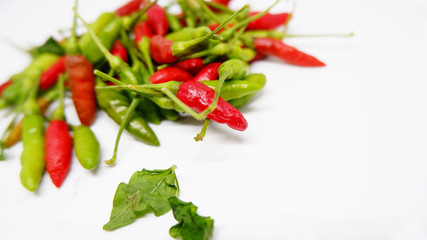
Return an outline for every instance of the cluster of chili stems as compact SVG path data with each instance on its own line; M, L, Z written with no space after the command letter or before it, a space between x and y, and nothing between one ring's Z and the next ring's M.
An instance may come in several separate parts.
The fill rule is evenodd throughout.
M24 187L31 191L35 191L46 169L57 188L61 186L70 168L73 147L79 161L84 168L92 170L99 166L99 144L90 128L96 117L97 108L104 110L120 127L116 140L113 156L105 163L114 164L121 134L125 130L139 140L149 145L158 146L160 142L148 123L159 124L162 119L175 120L184 112L199 120L205 120L201 132L195 137L196 141L202 140L210 121L226 124L234 130L244 131L248 125L239 108L250 101L256 93L264 87L266 78L263 74L247 72L249 64L268 56L280 59L286 63L299 66L320 67L326 65L316 58L284 43L282 38L294 36L285 32L287 24L292 16L291 12L274 14L268 12L279 0L262 12L252 12L247 4L237 11L230 9L228 0L178 0L172 5L178 5L182 12L174 14L168 11L171 6L161 7L156 1L132 0L112 12L107 12L100 15L97 20L89 25L79 16L75 6L73 25L70 36L57 43L65 49L65 54L59 55L47 51L35 57L33 61L23 72L12 76L10 80L0 86L0 108L13 106L14 117L1 138L0 145L0 156L4 158L4 150L22 139L23 147L20 178ZM67 124L64 113L64 96L69 92L81 124L77 127ZM78 17L88 31L79 37L75 32ZM59 102L58 107L47 117L46 111L54 100ZM21 114L23 119L17 121ZM48 126L45 132L45 121Z

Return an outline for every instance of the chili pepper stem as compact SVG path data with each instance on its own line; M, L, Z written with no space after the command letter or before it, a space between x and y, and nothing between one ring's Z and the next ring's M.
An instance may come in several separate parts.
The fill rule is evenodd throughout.
M213 102L203 111L199 115L206 116L213 111L214 111L217 105L219 98L221 89L224 82L228 74L224 74L226 75L221 76L218 81L215 93Z
M249 8L249 5L244 5L242 8L237 11L223 22L214 30L210 33L198 38L191 40L187 41L175 42L175 43L171 45L172 54L175 56L179 56L183 54L187 48L188 49L190 47L200 43L212 37L228 23L244 11Z
M103 79L105 79L114 83L118 85L126 85L125 83L115 78L114 78L108 74L105 73L101 71L96 69L95 71L94 69L94 74L99 77Z
M179 99L177 98L175 94L174 94L167 88L162 88L161 91L166 95L173 101L183 110L188 113L197 120L201 120L205 119L206 116L203 116L195 111L189 107Z
M285 38L288 37L353 37L354 35L354 33L352 31L351 33L347 33L341 34L337 33L325 34L287 34L287 32L284 36Z
M203 139L206 134L207 129L210 122L210 119L205 119L203 127L200 133L195 137L194 138L196 142L201 141L203 141Z
M130 106L124 117L124 118L120 126L119 131L117 134L115 142L115 146L112 158L108 160L105 161L105 163L109 165L113 165L116 161L118 149L119 144L121 136L123 132L123 131L129 122L131 116L136 108L140 102L140 96L136 96L132 101Z

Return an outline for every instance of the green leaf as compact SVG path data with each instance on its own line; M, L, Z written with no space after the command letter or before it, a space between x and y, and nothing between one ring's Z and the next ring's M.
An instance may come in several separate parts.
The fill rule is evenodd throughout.
M179 223L171 228L169 232L172 237L177 239L188 240L207 240L211 239L213 230L214 220L209 217L205 217L197 215L197 207L190 202L184 202L175 197L170 197L169 201L172 208L174 217Z
M145 211L148 205L141 201L142 197L142 193L140 190L125 183L120 183L116 191L115 196L113 202L113 207L110 218L109 222L103 226L103 230L108 230L110 231L129 224L134 222L137 217L137 212Z
M177 166L174 166L166 170L148 170L144 169L133 174L128 184L122 182L117 188L113 202L113 208L110 217L110 221L102 227L106 230L113 230L132 223L138 218L143 216L152 211L157 217L166 213L171 209L168 199L171 197L178 195L179 189L176 177L174 170Z
M178 185L176 180L176 176L174 172L175 166L166 170L152 170L152 171L144 169L141 171L134 173L128 184L142 191L142 199L147 205L151 207L155 215L156 216L160 216L168 212L171 208L168 199L173 196L178 196Z
M58 55L62 55L65 54L65 49L52 37L50 37L44 44L38 47L33 48L27 51L34 57L35 57L41 54L46 53L50 53Z

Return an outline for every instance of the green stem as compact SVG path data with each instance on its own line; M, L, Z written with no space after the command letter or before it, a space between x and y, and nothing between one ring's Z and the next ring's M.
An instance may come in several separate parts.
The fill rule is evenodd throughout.
M99 77L103 79L105 79L114 83L118 85L125 85L127 84L123 82L115 78L114 78L108 74L105 73L97 69L95 71L94 69L94 74Z
M221 89L224 82L228 75L229 74L224 74L226 75L221 75L218 81L215 93L213 102L203 111L199 114L205 117L210 113L215 110L216 107L219 99Z
M233 10L232 10L221 4L214 3L212 2L206 1L205 3L211 7L212 7L225 13L232 14L234 13Z
M203 127L200 133L195 137L194 138L196 142L198 141L202 141L206 134L207 129L210 122L210 119L205 119Z
M126 113L122 122L121 121L119 132L117 133L113 155L111 159L105 161L105 163L109 165L113 165L116 161L118 149L119 144L121 136L123 132L123 131L128 124L131 116L134 112L134 111L140 102L140 96L136 96L132 101Z
M69 39L67 45L67 54L71 55L75 55L80 53L78 41L76 33L77 21L77 5L78 1L76 0L73 8L74 15L73 16L73 21L70 38Z
M219 23L221 22L221 19L214 13L212 11L206 4L206 2L202 0L197 0L197 1L202 8L203 10L208 16L210 18L216 22ZM228 28L226 25L225 28Z
M252 21L256 20L260 18L269 12L280 0L276 0L276 2L274 3L268 8L262 12L250 17L245 20L238 23L229 29L230 30L224 31L224 36L225 34L224 39L226 40L232 36L237 30L238 29L243 27Z
M210 33L203 36L202 37L187 41L177 42L173 43L171 47L172 53L175 56L179 56L183 54L186 50L192 46L196 45L210 38L219 31L228 23L235 18L244 11L249 8L249 5L244 5L244 6L227 19L223 22L214 30Z

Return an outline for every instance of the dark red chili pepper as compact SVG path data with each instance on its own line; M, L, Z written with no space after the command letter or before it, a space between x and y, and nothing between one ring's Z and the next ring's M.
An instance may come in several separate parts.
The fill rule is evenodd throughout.
M133 31L134 35L134 41L136 45L140 40L142 37L146 37L150 38L154 35L152 31L148 22L146 21L142 21L135 26Z
M194 81L186 81L180 85L179 89L177 93L177 97L184 103L191 108L196 111L201 112L207 108L212 103L214 99L215 91L204 84L200 82ZM246 120L241 113L241 112L225 101L219 97L217 105L214 111L207 115L207 118L220 123L225 123L230 127L236 130L243 131L247 128L248 124Z
M312 56L300 51L299 50L284 43L280 40L271 38L255 38L254 44L256 51L260 53L265 55L277 57L290 64L301 66L318 67L325 66L325 64L313 56Z
M117 16L124 16L132 14L134 12L139 10L143 1L141 0L132 0L130 1L124 5L118 8L115 12Z
M93 67L91 63L82 55L71 55L67 57L67 62L66 62L68 78L70 86L70 90L72 94L72 99L79 118L82 124L89 126L93 123L94 119L95 119L97 106L96 107L95 84L95 76L93 73Z
M70 168L72 155L72 138L69 132L69 128L66 122L62 120L54 120L50 122L50 123L46 131L45 136L45 155L46 169L50 176L55 186L59 188L62 184L68 173Z
M280 13L276 14L266 13L266 14L258 19L251 21L248 25L246 29L249 30L268 30L273 29L286 24L290 19L292 15L288 13ZM259 13L260 12L251 12L249 17L253 16Z
M78 45L76 33L75 34L77 13L74 7L74 14L73 25L70 38L67 44L66 70L67 72L69 85L72 98L76 111L81 123L87 126L91 125L95 119L97 107L96 101L95 88L96 82L92 64L80 51Z
M113 55L120 57L124 62L127 62L128 60L128 54L126 49L123 44L122 44L120 40L116 40L113 45L110 51Z
M40 88L44 90L46 90L55 85L58 79L59 75L65 72L66 70L66 63L65 65L66 60L66 56L62 56L61 58L48 69L44 72L43 73L40 80Z
M157 35L165 36L169 29L169 24L166 13L165 9L158 5L159 4L154 4L147 12L147 21L154 33Z
M154 84L162 83L172 81L178 81L182 82L187 81L192 79L193 77L190 73L177 67L170 66L163 69L159 70L153 74L150 78L150 81Z
M194 75L195 75L203 68L204 64L203 59L199 58L189 58L191 59L184 60L177 63L172 66L174 66L184 70Z
M202 68L200 72L192 79L195 81L213 80L217 80L219 76L218 70L222 63L220 62L213 62L215 63L211 63Z
M150 46L150 52L153 58L157 63L164 64L172 63L177 61L178 59L177 57L173 56L172 52L171 47L174 42L163 37L159 35L158 35L151 37Z
M1 97L3 92L8 86L12 84L12 82L13 81L9 80L0 85L0 97Z

